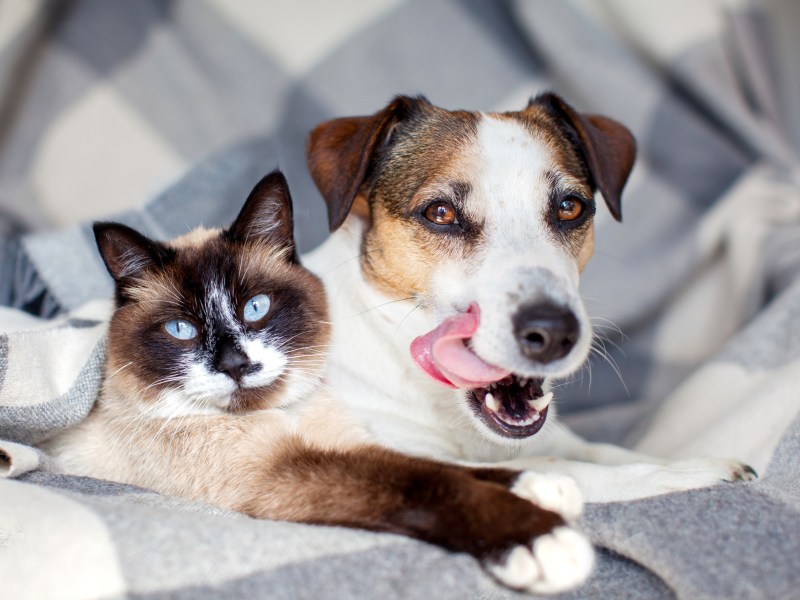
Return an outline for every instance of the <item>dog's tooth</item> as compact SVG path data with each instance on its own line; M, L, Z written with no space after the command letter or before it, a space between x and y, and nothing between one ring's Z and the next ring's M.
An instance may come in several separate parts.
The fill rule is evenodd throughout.
M500 404L494 397L491 393L486 393L484 401L488 408L495 412L499 412L500 408Z
M521 378L519 382L520 387L526 387L528 383L529 380L526 378Z
M528 400L528 405L540 412L542 412L549 404L553 398L553 392L548 392L548 393L539 398L533 399Z

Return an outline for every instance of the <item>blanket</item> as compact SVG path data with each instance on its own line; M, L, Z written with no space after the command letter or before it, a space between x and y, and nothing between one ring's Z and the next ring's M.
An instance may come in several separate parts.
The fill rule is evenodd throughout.
M624 224L598 210L596 254L581 283L599 340L590 365L557 390L560 413L581 434L670 458L711 455L742 459L755 467L761 479L630 502L589 505L580 525L599 550L595 572L586 584L564 598L790 598L800 589L800 271L800 79L796 67L800 6L790 0L640 2L636 0L374 0L281 2L189 0L1 0L0 5L0 599L215 598L515 598L483 574L474 561L400 536L250 519L238 514L116 483L54 474L36 444L87 416L100 386L112 286L94 247L89 221L110 216L163 240L197 225L225 225L259 176L277 166L286 171L295 200L296 232L302 251L311 249L326 237L324 206L305 168L304 139L315 123L337 116L372 113L396 93L423 94L444 107L492 110L519 109L531 95L552 88L581 109L605 114L624 122L638 138L639 158L623 199Z

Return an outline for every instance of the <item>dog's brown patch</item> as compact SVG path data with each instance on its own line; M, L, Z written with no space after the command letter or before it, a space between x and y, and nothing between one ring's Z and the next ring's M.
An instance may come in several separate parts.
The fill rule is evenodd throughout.
M636 142L629 130L619 123L605 116L591 114L585 115L578 112L557 95L548 93L533 98L522 114L537 115L536 121L550 123L550 129L554 128L557 132L555 146L568 151L562 158L566 164L571 164L570 169L562 172L571 174L582 173L584 179L587 174L591 190L599 190L615 219L621 220L621 194L632 169L636 153ZM580 165L573 162L576 156Z
M463 255L463 242L474 243L478 236L462 235L457 239L424 227L424 210L432 201L443 199L463 209L464 196L468 191L469 167L465 160L465 152L473 145L477 131L478 115L462 111L450 112L422 102L407 120L395 125L390 146L379 149L373 158L369 180L362 186L368 205L371 225L364 239L362 262L363 272L373 285L390 295L414 296L429 288L432 270L439 261Z

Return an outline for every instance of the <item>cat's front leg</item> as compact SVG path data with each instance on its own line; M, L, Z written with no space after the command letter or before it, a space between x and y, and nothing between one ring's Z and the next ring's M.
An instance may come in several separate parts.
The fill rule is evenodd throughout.
M239 510L254 516L351 527L402 534L454 551L470 553L499 581L508 586L533 593L553 593L572 589L584 581L593 567L593 550L587 540L566 522L579 512L580 500L575 498L577 490L564 483L564 477L538 476L505 469L476 469L405 456L379 447L361 446L348 450L337 451L296 448L280 457L264 472L263 493L251 497ZM566 490L568 502L558 501Z

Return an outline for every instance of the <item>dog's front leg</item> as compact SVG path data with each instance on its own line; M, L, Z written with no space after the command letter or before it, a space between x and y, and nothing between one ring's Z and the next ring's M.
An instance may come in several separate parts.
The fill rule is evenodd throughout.
M642 454L617 446L586 441L567 429L563 428L552 432L546 448L541 451L545 455L521 456L506 464L511 467L542 473L558 473L572 477L578 484L587 502L629 501L677 491L682 491L715 485L721 482L746 481L754 479L756 475L752 468L735 460L712 458L703 458L672 460Z
M639 463L658 465L668 465L670 460L637 452L612 444L591 442L579 436L567 428L559 427L548 431L547 446L539 452L547 455L575 461L586 462L601 465L623 465Z

